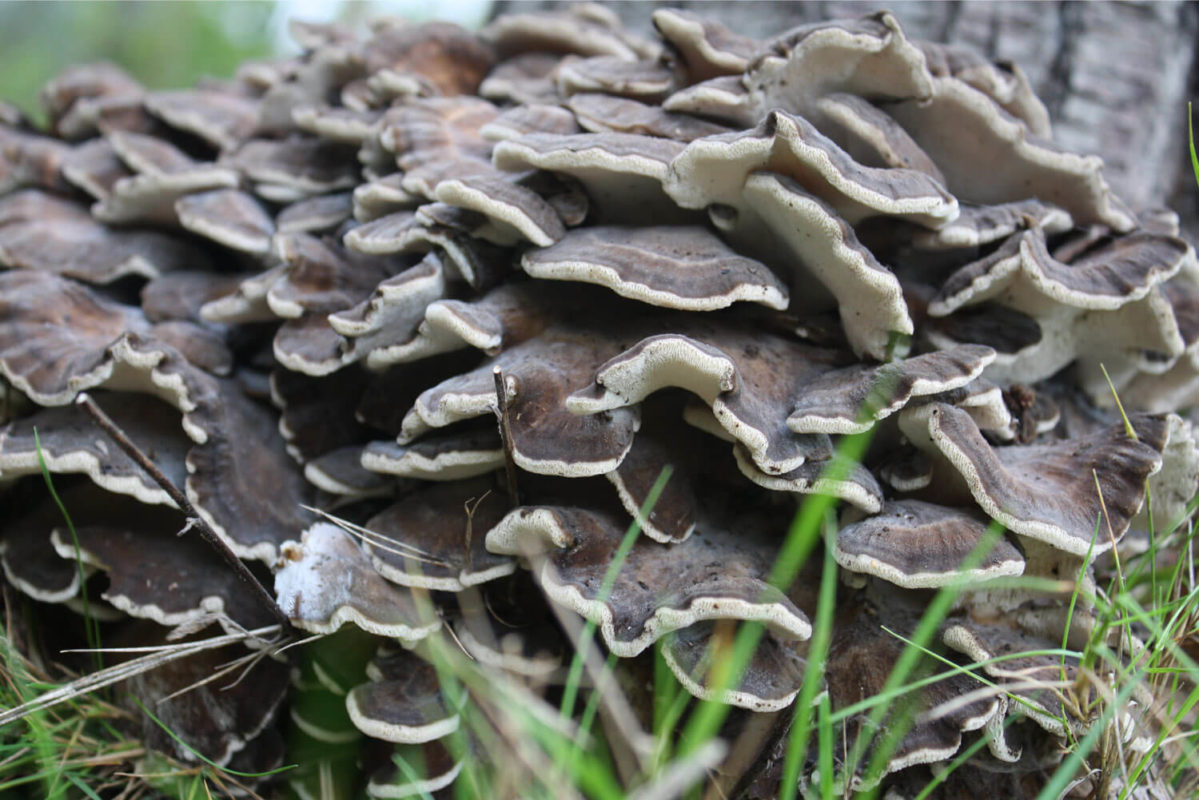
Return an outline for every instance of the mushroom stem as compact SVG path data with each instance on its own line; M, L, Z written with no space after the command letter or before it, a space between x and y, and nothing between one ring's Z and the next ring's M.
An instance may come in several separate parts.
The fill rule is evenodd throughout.
M493 375L497 401L497 413L500 435L503 447L505 459L506 487L510 503L513 509L520 505L519 495L516 478L516 467L514 459L505 381L502 368L497 365L493 370Z
M185 495L93 400L85 393L81 393L76 400L93 418L102 430L166 492L188 519L188 527L195 527L199 534L225 561L265 606L282 627L283 631L292 630L290 620L278 606L272 595L200 515Z

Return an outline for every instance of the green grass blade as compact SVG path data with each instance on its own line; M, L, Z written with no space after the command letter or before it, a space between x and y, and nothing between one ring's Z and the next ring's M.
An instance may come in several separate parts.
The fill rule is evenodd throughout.
M40 442L38 430L35 425L33 432L36 452L41 473L50 495L63 517L70 533L75 550L77 571L79 577L81 598L88 645L94 652L95 666L97 670L103 669L103 660L100 651L100 641L99 624L91 615L88 597L85 585L86 576L82 559L82 552L74 524L70 515L55 488Z
M603 604L608 598L617 577L641 530L640 519L647 518L660 497L674 469L668 464L662 471L651 488L637 516L632 521L604 576L596 601ZM582 677L585 660L590 651L597 626L596 621L588 619L577 643L564 688L560 709L563 718L570 717L573 713Z
M837 583L837 566L831 547L825 546L821 580L816 616L803 682L795 702L795 719L789 735L785 756L780 789L780 800L793 800L798 790L799 773L809 749L813 707L824 680L824 669L830 644ZM823 736L825 725L832 725L827 720L827 691L823 697L818 731ZM830 510L826 522L830 535L836 536ZM831 782L831 760L828 778Z

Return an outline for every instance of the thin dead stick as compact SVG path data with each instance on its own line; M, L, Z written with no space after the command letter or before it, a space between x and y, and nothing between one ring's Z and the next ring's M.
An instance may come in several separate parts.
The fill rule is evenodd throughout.
M82 392L76 400L93 418L105 433L159 485L172 499L205 541L214 549L271 614L285 632L291 629L290 621L278 606L273 597L245 564L232 551L197 511L185 495L93 400L88 394Z
M493 370L493 376L497 399L497 413L505 460L506 486L511 506L514 508L520 505L517 483L507 399L506 382L501 368L497 365Z

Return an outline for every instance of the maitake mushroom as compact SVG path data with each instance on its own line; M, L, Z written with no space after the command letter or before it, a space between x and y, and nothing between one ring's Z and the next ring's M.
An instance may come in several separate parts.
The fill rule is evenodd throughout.
M180 488L228 549L272 577L278 605L295 628L317 635L354 636L371 665L334 674L335 656L294 670L290 719L312 741L340 747L365 736L392 744L365 790L378 798L436 791L454 782L465 754L444 745L468 710L443 694L427 645L451 634L485 668L543 687L559 681L563 636L529 588L596 624L605 649L637 673L652 647L693 695L762 714L790 707L804 679L819 574L772 574L792 514L814 494L840 500L841 522L824 543L842 569L824 680L834 712L879 692L934 589L967 581L940 629L943 658L956 664L1085 641L1096 620L1088 598L1003 581L1024 574L1092 584L1090 560L1147 529L1146 486L1158 531L1181 518L1199 482L1195 435L1177 412L1199 398L1199 265L1170 215L1130 212L1104 182L1101 160L1053 145L1047 112L1021 75L959 50L909 40L889 13L806 26L757 42L685 11L656 10L657 42L626 32L601 8L502 16L476 35L446 24L379 23L365 39L333 26L294 25L302 55L193 90L150 92L111 64L73 68L45 88L51 133L5 117L0 140L0 371L14 416L0 432L0 486L10 510L0 531L0 556L9 583L42 603L72 603L85 591L128 623L129 642L194 635L212 621L232 632L270 625L271 616L219 558L194 538L174 500L72 403L85 390ZM983 730L989 750L971 761L1039 775L1044 740L1079 735L1091 723L1029 677L1073 678L1077 664L1032 657L987 662L991 693L964 672L926 685L882 775L900 793L918 765L944 762ZM224 764L241 751L254 769L270 766L279 749L254 743L275 724L282 661L263 657L234 697L210 692L168 719L192 749ZM712 649L742 620L763 623L765 632L743 676L729 687L709 683ZM129 687L144 699L167 696L221 660L211 653ZM764 748L726 781L749 792L777 790L779 749ZM527 631L466 611L521 592ZM73 537L39 488L43 463L74 519ZM838 455L846 436L868 433L873 442L859 462ZM1107 376L1130 414L1121 422ZM870 729L858 714L846 736Z

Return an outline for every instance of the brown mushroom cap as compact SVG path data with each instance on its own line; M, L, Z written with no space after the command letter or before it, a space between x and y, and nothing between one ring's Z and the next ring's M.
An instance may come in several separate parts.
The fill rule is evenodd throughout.
M368 73L377 73L383 70L418 78L431 86L436 92L446 95L467 95L476 93L480 83L492 65L495 54L478 37L455 24L443 22L431 22L413 26L387 26L378 31L364 45L365 68Z
M456 758L441 741L434 741L418 744L396 744L391 763L372 774L365 790L369 797L387 800L437 793L452 786L457 779L465 763L463 759ZM396 763L404 763L404 769L399 768Z
M567 396L587 383L597 366L613 353L613 342L597 330L560 327L506 350L472 371L443 382L422 394L406 417L400 443L408 443L427 430L492 413L497 404L493 369L501 368L506 380L514 460L522 469L541 474L569 476L597 475L612 471L627 453L637 427L636 409L620 408L584 416L573 414L566 406Z
M0 197L0 266L58 274L97 284L109 283L128 275L139 275L149 279L174 269L207 267L209 256L192 244L156 231L130 230L112 230L94 220L85 209L71 202L34 190L27 190Z
M253 253L265 253L269 251L275 228L275 222L257 200L247 193L233 189L220 189L212 191L190 194L175 201L175 211L182 227L232 249Z
M771 112L751 131L708 137L691 142L671 163L664 187L674 200L685 208L702 208L712 203L740 205L747 175L763 169L792 179L803 189L831 206L852 225L874 214L906 219L933 229L952 221L959 213L957 200L930 176L913 170L871 168L858 163L805 119L777 109Z
M1056 649L1061 646L1060 640L1056 642L1026 633L1015 626L985 624L963 621L946 628L942 636L947 645L979 662L991 662L982 667L992 677L1000 678L1018 700L1009 704L1009 710L1015 714L1028 716L1049 732L1062 736L1067 735L1071 716L1053 689L1033 688L1021 684L1027 681L1052 684L1062 680L1072 681L1076 678L1079 667L1075 659L1052 655L1019 655L1028 651Z
M359 547L349 535L335 525L321 521L305 530L300 543L289 543L283 547L284 566L275 574L275 589L279 605L297 627L315 633L331 633L348 621L367 631L414 644L429 635L441 625L438 618L425 619L411 591L394 586L382 578Z
M567 405L577 413L590 413L633 405L657 390L673 385L688 390L709 404L723 429L734 439L744 444L760 468L769 473L788 472L809 459L820 460L831 455L831 445L824 434L796 434L787 427L786 418L806 382L840 365L846 356L838 351L814 348L773 335L713 322L685 320L678 323L683 332L650 336L594 369L594 384L573 394Z
M1012 307L1035 312L1051 303L1085 309L1114 310L1147 296L1153 288L1189 266L1194 258L1193 249L1181 239L1138 232L1119 237L1064 264L1049 254L1043 230L1035 228L1007 242L991 255L965 266L948 277L936 298L928 306L932 316L944 316L964 305L1001 297Z
M72 533L56 527L51 538L60 556L73 562L76 558L105 571L110 582L103 594L105 600L131 616L150 619L162 625L193 631L211 621L220 622L228 631L254 629L271 624L271 618L241 578L193 532L177 535L184 522L180 514L161 513L142 514L136 526L79 525Z
M335 193L297 201L281 209L275 220L278 231L283 234L296 233L320 233L333 230L352 217L354 196L350 193Z
M769 632L761 638L737 686L717 692L710 685L708 673L711 668L711 645L715 638L713 621L703 621L666 635L662 651L664 661L679 681L693 696L759 712L773 712L792 705L802 685L806 662L801 656L796 642L783 640Z
M457 591L508 575L515 571L515 561L488 552L484 545L487 532L502 519L507 509L505 501L490 478L440 483L412 492L367 521L364 527L372 532L363 546L378 571L386 578L402 585L445 591Z
M1165 418L1139 415L1133 419L1140 439L1128 438L1122 426L1114 426L1091 436L1049 444L991 448L966 411L938 403L932 405L928 417L928 432L936 448L964 478L974 499L987 514L1013 531L1048 543L1069 553L1083 554L1093 547L1097 553L1112 547L1111 537L1096 535L1097 525L1110 526L1114 537L1122 536L1143 501L1146 478L1160 469L1167 428Z
M528 52L573 53L585 56L608 55L630 60L652 53L656 46L622 31L619 18L610 10L594 4L579 4L563 10L500 15L481 31L481 37L492 44L502 59Z
M839 623L833 633L826 670L826 676L832 709L844 708L878 693L907 644L894 635L911 636L922 612L914 599L886 591L873 598L868 596L855 598L853 604L839 615ZM963 697L979 687L976 679L957 672L910 694L914 719L889 759L885 774L916 764L941 762L952 756L961 746L963 732L982 729L999 710L999 701L992 696L963 703ZM849 736L874 734L863 729L863 712L849 720ZM854 784L861 783L855 775Z
M483 425L475 429L455 432L440 436L427 435L406 446L391 442L372 442L362 451L361 462L364 467L375 472L420 480L457 481L489 473L503 466L504 456L496 426L485 420Z
M677 50L685 65L689 79L693 83L725 75L738 75L747 69L751 59L761 47L761 42L738 35L719 22L702 18L688 11L677 9L658 9L653 12L653 24L660 36Z
M868 430L875 422L888 416L914 398L945 393L974 381L995 357L995 352L986 346L967 345L889 363L878 367L854 366L825 373L807 382L787 421L788 428L799 433L853 433Z
M1036 139L1022 122L1008 115L990 97L954 77L933 78L932 98L889 104L887 110L933 159L946 177L949 190L965 203L996 204L1026 199L1031 196L1064 209L1079 223L1101 222L1119 231L1129 231L1137 223L1113 194L1102 175L1103 161L1095 156L1082 156L1064 152L1050 143Z
M0 370L11 383L40 405L65 405L80 391L99 386L150 393L185 411L195 407L197 393L204 393L205 376L188 363L175 349L153 339L152 328L138 309L110 302L79 284L48 274L26 271L0 272Z
M914 329L898 279L859 242L852 228L825 203L809 194L791 179L767 173L755 173L746 182L741 196L761 223L756 226L750 224L729 237L737 244L751 238L775 243L832 294L836 301L846 337L855 351L881 361L887 360L889 344L894 334L909 335Z
M987 532L987 523L977 514L914 500L887 502L877 515L840 527L833 543L834 555L840 565L855 572L875 575L906 588L933 588L964 579L975 581L1024 573L1024 558L1013 544L999 537L977 566L966 571L961 568L962 563L978 546Z
M42 460L51 473L82 473L107 491L131 496L143 503L175 506L168 494L102 432L84 409L73 404L65 407L44 409L0 428L0 480L8 480L24 475L39 474ZM193 444L182 432L178 411L159 400L145 395L96 393L93 399L151 458L175 485L181 485L188 474L183 460Z
M311 492L276 431L276 422L270 411L247 397L235 381L217 381L199 407L185 415L184 426L193 437L203 442L187 454L188 477L186 483L187 497L211 526L241 558L275 561L280 544L296 537L311 519L300 505L310 502Z
M407 651L399 650L377 658L368 669L373 678L371 682L355 687L346 697L346 708L355 726L368 736L390 742L415 744L440 739L458 730L460 718L457 712L449 708L441 692L441 684L437 671L432 665Z
M515 509L487 534L487 548L494 553L526 555L548 550L536 578L549 598L596 622L610 651L625 657L637 655L660 636L704 620L739 619L760 621L784 639L807 639L812 630L805 615L788 598L764 582L774 556L772 544L750 532L766 533L756 525L734 533L715 524L701 524L685 542L669 546L640 537L634 544L606 599L598 594L612 556L624 537L623 525L609 514L577 508L545 506L532 506ZM712 564L721 564L722 570L713 572Z
M703 312L726 307L737 301L754 302L780 310L787 306L787 287L762 264L739 255L706 229L698 226L675 227L657 226L629 227L590 226L572 231L553 246L526 251L520 263L525 272L537 278L580 281L606 286L622 296L663 307Z
M237 681L211 681L212 676L232 661L247 655L243 647L231 646L205 650L140 673L126 682L125 686L157 719L143 718L142 740L159 751L168 753L183 763L200 761L199 756L219 765L261 768L261 763L239 764L233 759L242 753L255 754L254 740L271 738L269 727L287 696L286 663L270 658L260 658L240 673ZM161 645L161 637L151 638L147 636L134 642L143 645L148 641Z
M611 132L653 136L687 142L703 137L730 132L727 127L689 114L666 111L659 106L642 103L635 100L594 93L580 93L573 96L565 103L572 113L571 122L595 133ZM559 131L543 127L543 131L553 133L573 133L577 131L564 130ZM537 130L526 130L521 133L533 133Z
M258 125L258 104L255 100L227 93L204 89L151 92L145 96L144 102L147 109L173 127L192 133L221 149L231 150L254 133Z
M595 56L587 58L564 59L554 73L560 95L566 97L583 92L597 92L609 95L643 100L647 102L660 102L677 87L678 75L674 68L658 60L631 60L614 56Z

